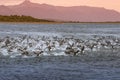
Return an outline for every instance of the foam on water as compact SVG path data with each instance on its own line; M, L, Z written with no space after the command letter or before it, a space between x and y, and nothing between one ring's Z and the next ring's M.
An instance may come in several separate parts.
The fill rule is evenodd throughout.
M55 37L51 36L45 36L37 35L33 37L32 35L21 35L23 36L12 37L8 37L0 38L1 39L0 46L0 54L4 56L10 56L11 58L20 57L20 56L24 58L46 56L66 56L70 55L74 56L85 55L89 55L96 56L100 55L105 52L105 54L102 54L103 56L107 54L110 54L106 56L108 56L113 54L115 52L117 56L119 55L120 43L120 38L119 38L115 36L98 36L90 38L85 39L70 37L69 38L56 36ZM96 54L91 54L94 53ZM113 53L111 53L112 51ZM100 52L102 53L99 53Z
M36 57L36 55L41 56L60 56L77 55L75 56L84 55L92 55L92 53L94 54L93 56L98 54L99 55L101 53L97 53L101 51L102 53L107 52L111 54L113 54L109 52L118 53L115 55L119 55L120 43L120 33L119 31L120 29L118 24L76 24L55 24L57 25L49 24L39 24L41 25L35 24L0 24L0 40L2 40L2 42L0 42L0 55L7 56L9 56L13 58L16 57L24 56L31 57ZM9 39L10 43L6 44L6 40ZM8 36L9 36L9 38L5 38Z

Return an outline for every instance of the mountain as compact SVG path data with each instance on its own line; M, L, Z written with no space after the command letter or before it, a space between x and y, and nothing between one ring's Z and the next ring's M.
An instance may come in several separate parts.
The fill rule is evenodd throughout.
M25 1L18 5L8 6L3 6L1 7L0 5L0 14L11 15L9 14L24 15L31 16L36 18L45 19L59 20L64 21L72 21L89 22L98 22L115 21L120 21L120 13L114 10L107 9L98 7L80 6L65 7L61 6L56 6L45 4L43 4L33 3L28 0L25 0ZM1 11L2 9L2 13Z
M17 14L8 7L3 5L0 5L0 15L7 15L14 14L12 15Z

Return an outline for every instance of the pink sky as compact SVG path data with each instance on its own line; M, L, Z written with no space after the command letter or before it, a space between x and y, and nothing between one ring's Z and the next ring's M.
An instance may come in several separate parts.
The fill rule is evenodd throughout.
M31 2L42 3L40 4L45 3L54 5L63 6L77 6L84 5L91 6L100 7L104 7L108 9L114 9L120 12L120 0L31 0ZM25 0L0 0L0 5L12 5L21 3L21 2Z

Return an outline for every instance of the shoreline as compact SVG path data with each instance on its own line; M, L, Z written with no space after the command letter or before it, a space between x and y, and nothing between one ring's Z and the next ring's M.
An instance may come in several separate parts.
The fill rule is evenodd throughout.
M61 22L0 22L1 23L14 24L61 24Z
M120 24L120 22L0 22L1 23L6 23L10 24L8 23L15 24L67 24L71 23L76 24Z

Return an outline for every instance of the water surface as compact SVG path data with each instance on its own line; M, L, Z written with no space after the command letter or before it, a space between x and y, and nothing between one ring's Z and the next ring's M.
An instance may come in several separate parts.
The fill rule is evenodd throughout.
M94 52L92 52L88 54L84 54L79 56L44 56L32 58L20 58L22 57L12 58L8 57L0 56L0 80L47 80L120 80L120 60L119 51L111 51L103 52L105 51L100 51L96 53ZM0 23L0 37L2 37L9 36L14 37L22 35L27 35L36 36L40 35L41 36L47 36L51 37L55 36L64 37L68 37L89 39L93 38L94 35L103 36L113 36L119 38L120 32L120 24L10 24Z

